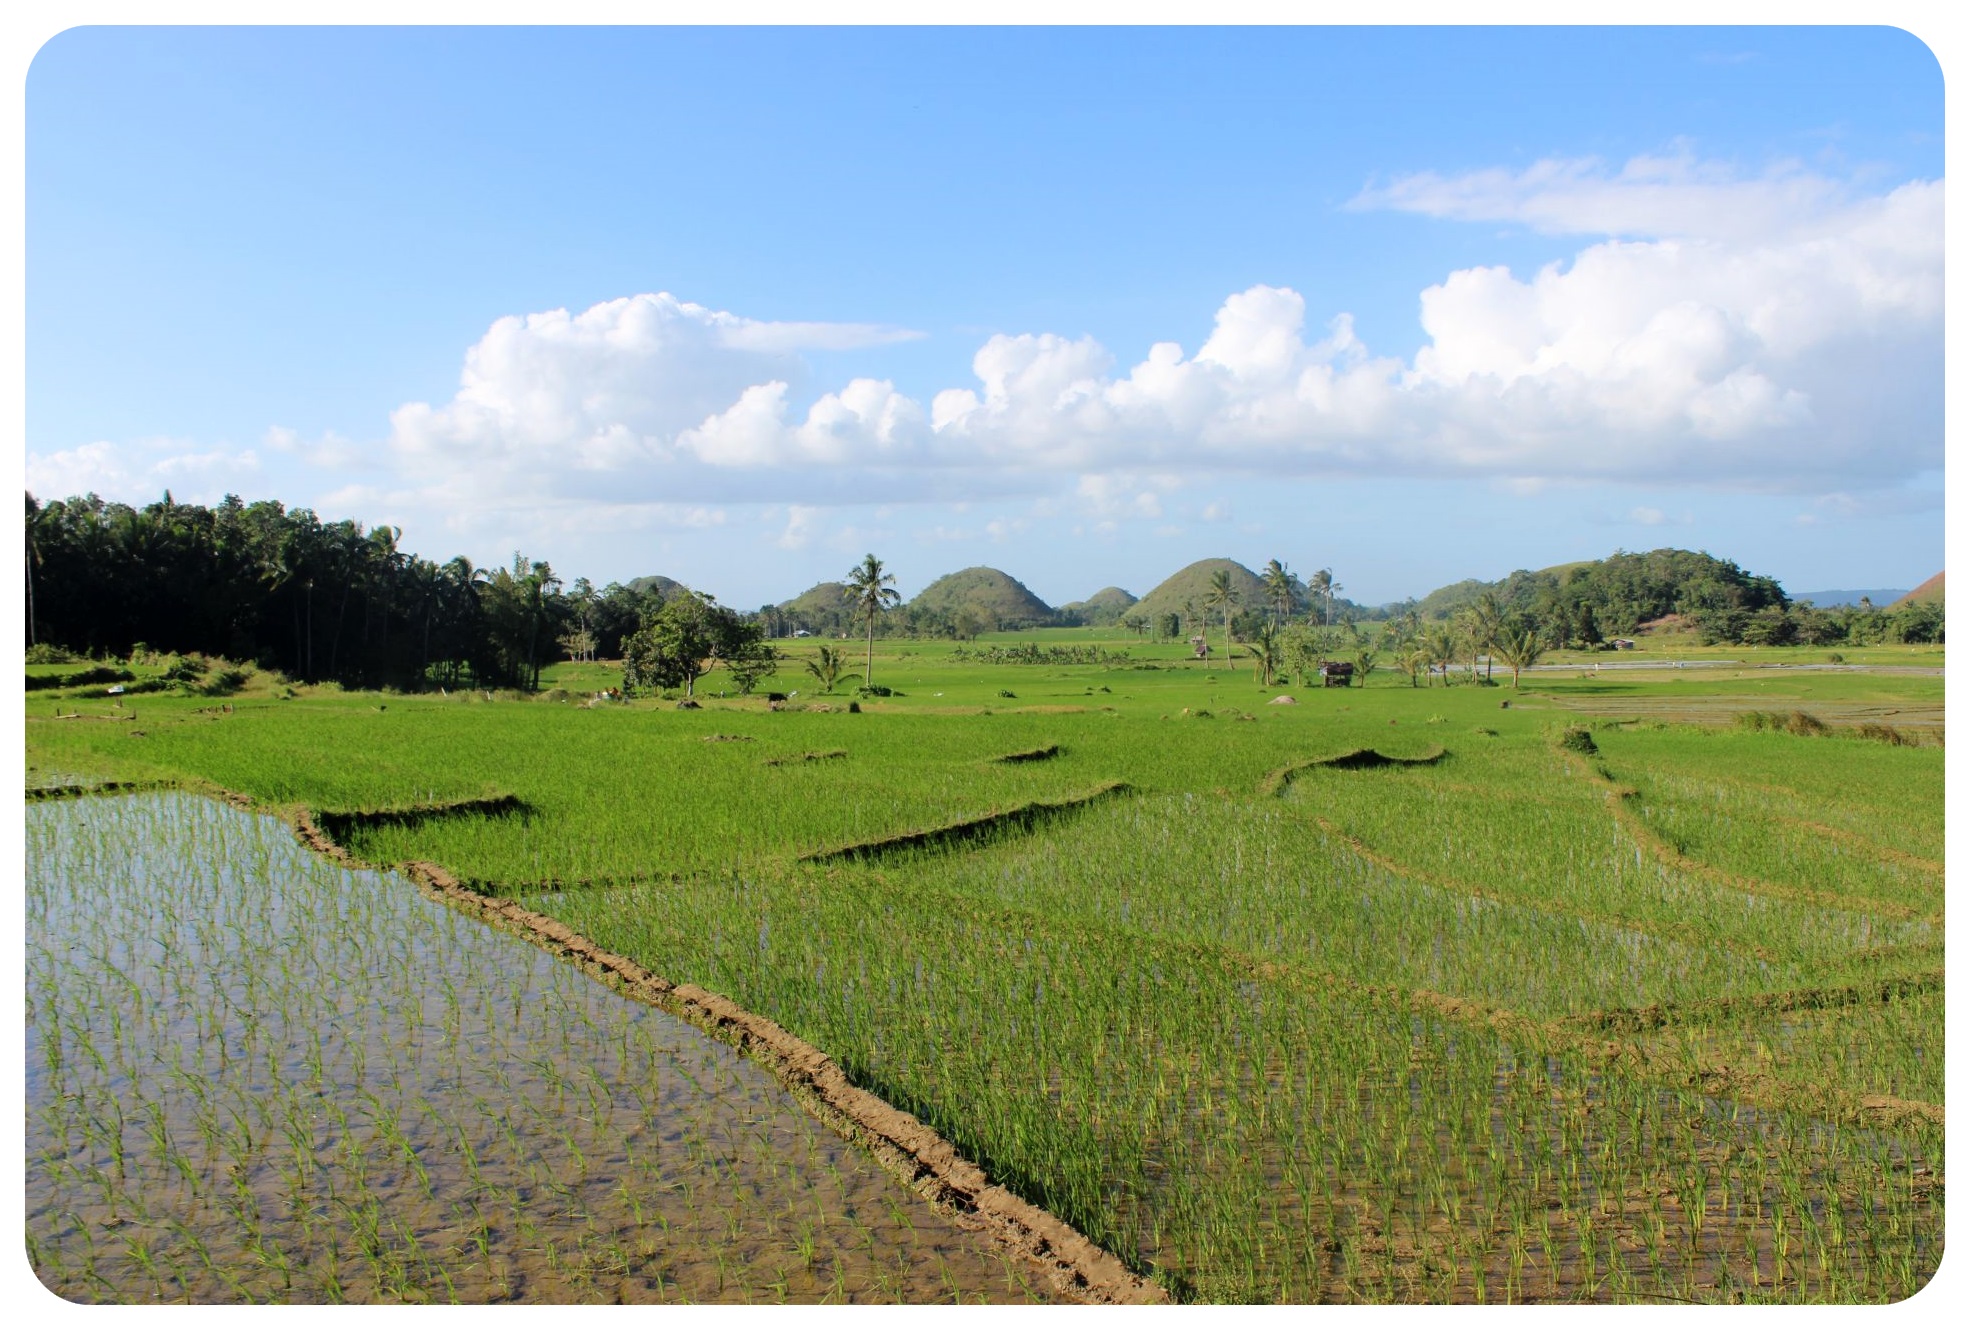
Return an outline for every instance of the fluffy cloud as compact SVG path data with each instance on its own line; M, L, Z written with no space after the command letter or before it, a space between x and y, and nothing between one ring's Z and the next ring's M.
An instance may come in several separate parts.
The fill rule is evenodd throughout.
M606 301L575 315L561 310L501 318L467 354L458 393L449 404L408 403L392 414L393 445L404 462L528 468L534 465L611 473L690 458L718 465L762 465L778 460L765 423L781 428L785 394L801 371L800 350L847 350L913 338L916 333L868 325L759 322L657 293ZM837 460L828 449L865 412L874 413L874 428L894 427L864 380L816 405L806 437L820 460Z
M1129 366L1096 341L1044 332L992 335L972 357L973 383L931 394L927 405L869 376L812 396L800 352L873 346L915 334L865 325L760 322L657 294L499 320L467 354L458 392L448 404L410 403L394 413L386 454L393 473L422 480L437 504L496 503L528 496L615 502L785 501L806 504L1057 491L1068 483L1092 517L1154 519L1169 488L1126 479L1204 473L1473 475L1521 486L1575 480L1639 481L1815 492L1877 488L1941 465L1942 183L1918 181L1873 197L1791 166L1748 179L1685 156L1639 158L1613 170L1587 160L1544 161L1522 171L1410 176L1365 191L1350 205L1604 237L1533 273L1483 266L1453 271L1418 296L1422 343L1410 356L1371 353L1344 312L1311 326L1304 296L1264 284L1227 296L1196 353L1162 340ZM783 543L810 540L805 521L790 521Z
M178 501L212 503L243 486L243 479L259 472L259 459L254 450L200 449L181 440L151 439L124 444L97 441L50 453L27 456L26 488L43 500L96 493L116 500L150 502L168 489Z

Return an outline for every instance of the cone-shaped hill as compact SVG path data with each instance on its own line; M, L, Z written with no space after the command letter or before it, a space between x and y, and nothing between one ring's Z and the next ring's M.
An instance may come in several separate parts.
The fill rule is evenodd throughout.
M1942 604L1944 600L1945 574L1940 571L1904 596L1896 604L1908 602L1931 602Z
M846 588L844 583L833 581L824 581L778 606L783 611L812 613L838 611L845 605Z
M1021 583L1002 571L987 567L973 567L949 574L932 583L910 602L913 608L956 616L967 608L986 625L999 630L1051 623L1053 610Z
M1132 612L1151 618L1168 613L1183 614L1186 602L1192 603L1198 613L1204 613L1213 574L1220 570L1230 571L1232 588L1238 597L1238 607L1263 609L1268 603L1264 584L1254 572L1233 560L1225 558L1208 558L1192 563L1171 576L1146 595L1132 607ZM1209 613L1213 623L1221 619L1221 613L1213 611Z
M631 580L626 585L629 590L639 593L654 592L666 601L687 588L682 584L663 575L646 575Z
M1137 598L1122 588L1111 586L1102 589L1084 601L1071 602L1060 607L1060 613L1086 625L1103 626L1114 624L1137 603Z

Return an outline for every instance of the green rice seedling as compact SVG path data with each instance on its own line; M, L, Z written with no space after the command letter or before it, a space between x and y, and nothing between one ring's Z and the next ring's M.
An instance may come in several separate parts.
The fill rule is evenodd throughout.
M1941 967L1941 752L1769 731L1592 724L1593 755L1554 750L1550 704L1582 701L1557 685L1502 714L1478 689L1364 689L1234 726L1159 722L1183 709L1237 710L1203 683L1113 671L1061 680L1077 696L1100 681L1123 710L941 714L884 699L857 716L430 707L388 733L324 701L209 737L161 724L144 762L348 815L346 841L366 859L435 858L487 889L518 896L667 977L723 992L821 1046L860 1084L927 1120L1014 1190L1052 1208L1181 1296L1214 1299L1660 1299L1887 1300L1919 1288L1940 1252L1941 1192L1919 1182L1940 1165L1939 995L1910 991L1870 1005L1757 1004L1902 982ZM612 1101L578 1062L503 1057L479 1082L522 1110L488 1126L480 1171L594 1217L558 1169L611 1156L594 1143L716 1081L696 1064ZM720 1199L762 1152L772 1176L789 1166L780 1145L742 1130L664 1141L650 1203L703 1211L716 1242L744 1218ZM800 867L813 851L929 831L1120 781L1132 795L985 842L924 837L903 853ZM409 1036L424 1061L453 1066L473 1029L526 1029L543 993L512 983ZM243 1033L220 1069L275 1044L240 1013L311 990L305 974L221 1005L208 1028ZM853 761L766 766L699 737L771 723L777 752L853 747ZM1832 686L1809 682L1749 704L1720 683L1695 690L1736 712L1801 710L1844 725ZM782 1256L732 1273L731 1289L799 1293L809 1265L774 1206ZM57 1041L66 1068L127 1059L128 1027L87 1023ZM587 1238L558 1245L561 1286L588 1297L611 1256ZM134 761L124 741L41 726L75 761ZM1448 749L1432 765L1308 766L1323 753L1423 754L1432 732ZM622 1040L592 1037L554 1004L543 1036L621 1062ZM373 1088L409 1084L406 1056L375 1047L360 1056ZM361 744L374 766L278 760L301 737L327 755ZM511 794L526 815L399 813ZM907 1246L901 1227L875 1210L854 1241ZM1050 745L1049 761L998 765L986 759ZM396 986L419 971L386 940ZM1026 673L1012 690L1031 703L1048 687ZM1261 796L1266 775L1292 768L1292 781Z
M792 1106L755 1068L663 1014L628 1002L540 952L422 899L403 881L336 868L287 845L266 822L190 796L155 795L97 808L73 800L32 812L29 989L37 995L31 1047L29 1136L30 1230L38 1274L66 1294L93 1300L295 1301L500 1299L525 1286L534 1296L605 1297L612 1281L723 1243L735 1231L748 1254L731 1287L741 1293L779 1263L805 1272L795 1240L736 1211L705 1217L671 1192L621 1188L614 1160L688 1168L672 1137L738 1115L714 1168L721 1188L779 1189L822 1218L856 1195L893 1193L897 1185ZM939 1255L989 1282L997 1257L926 1211L909 1288L937 1289ZM466 1196L506 1195L512 1218L434 1242ZM614 1051L673 1088L651 1101L586 1068ZM813 1225L814 1276L788 1295L820 1296L822 1266L855 1260L828 1223ZM544 1087L575 1112L486 1115L509 1101L493 1085ZM803 1137L831 1169L783 1168L778 1142ZM140 1015L111 1029L104 1002ZM450 979L456 1001L437 1000L436 971ZM122 959L133 938L144 940L144 965ZM284 944L297 929L320 930L307 947ZM108 957L114 971L74 960L90 954Z

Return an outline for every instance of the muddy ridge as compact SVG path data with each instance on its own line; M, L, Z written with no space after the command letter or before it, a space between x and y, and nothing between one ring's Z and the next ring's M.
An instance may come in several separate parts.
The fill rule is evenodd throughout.
M1299 772L1315 768L1350 770L1372 769L1390 766L1417 766L1434 765L1448 755L1446 750L1440 745L1417 757L1397 757L1384 754L1373 748L1362 748L1327 757L1309 759L1285 765L1270 772L1261 780L1258 791L1262 797L1280 796Z
M1057 756L1060 751L1059 744L1049 744L1038 748L1005 754L988 759L991 763L1006 764L1016 764L1048 760Z
M831 749L810 751L764 759L763 765L773 767L847 758L849 754L846 749Z
M168 783L137 781L107 781L97 784L74 784L25 788L25 800L33 801L80 797L90 795L136 793L168 788Z
M1008 810L919 832L910 832L801 855L798 862L822 863L875 858L891 853L922 849L944 849L975 842L1003 832L1035 830L1046 823L1112 797L1130 793L1134 788L1124 781L1111 781L1081 796L1055 802L1033 801Z
M1879 1004L1943 989L1945 973L1939 968L1918 974L1889 978L1870 983L1763 993L1680 1004L1653 1004L1644 1007L1596 1011L1567 1018L1566 1024L1596 1030L1631 1033L1741 1014L1820 1010L1867 1004Z
M811 1113L870 1151L915 1191L1039 1266L1053 1289L1086 1303L1135 1305L1169 1301L1163 1288L1130 1272L1121 1260L1057 1217L997 1185L934 1129L855 1085L830 1057L773 1022L697 985L673 983L625 957L607 951L559 921L506 899L471 892L439 865L415 860L399 868L435 899L514 932L632 996L648 1002L733 1045L768 1068ZM306 846L337 862L365 867L300 809L291 820L298 837ZM227 791L228 802L254 808L251 798Z
M497 817L530 814L533 808L515 795L506 794L493 797L442 803L418 804L391 809L363 811L320 811L314 815L316 823L336 840L344 839L350 832L379 827L411 827L432 821L471 816Z

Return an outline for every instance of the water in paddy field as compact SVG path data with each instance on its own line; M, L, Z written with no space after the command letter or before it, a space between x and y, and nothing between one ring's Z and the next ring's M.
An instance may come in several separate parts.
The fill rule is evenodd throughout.
M1031 1274L909 1192L862 1152L804 1113L769 1074L682 1021L621 996L534 947L427 899L400 876L343 869L307 853L280 822L190 795L169 793L37 803L26 808L26 1213L30 1263L46 1286L72 1301L837 1301L1027 1300L1043 1296Z

